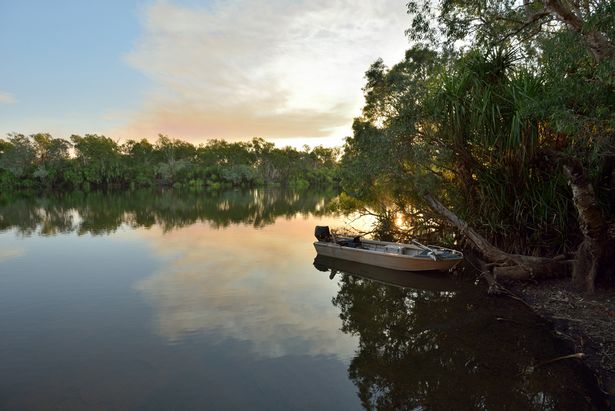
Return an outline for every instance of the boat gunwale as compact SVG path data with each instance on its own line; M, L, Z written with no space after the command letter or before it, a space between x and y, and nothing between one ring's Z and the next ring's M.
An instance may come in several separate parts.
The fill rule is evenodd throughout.
M402 254L390 253L383 251L374 250L344 246L333 242L317 241L313 243L316 248L316 245L320 245L332 248L336 248L361 253L365 252L390 257L415 260L433 260L432 256L426 255L422 256ZM442 247L438 247L438 250L444 250L453 252L454 256L443 258L439 261L461 261L464 257L462 252L455 250ZM419 250L424 250L416 245L409 244L372 240L361 240L362 242L366 242L378 244L383 244L394 245L413 248ZM352 240L352 237L342 237L340 238Z

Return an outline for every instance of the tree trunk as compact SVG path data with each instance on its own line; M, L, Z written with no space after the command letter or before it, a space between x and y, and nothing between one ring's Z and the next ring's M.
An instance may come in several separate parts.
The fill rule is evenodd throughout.
M597 203L592 185L588 181L581 163L577 159L557 153L563 164L563 169L572 190L574 204L578 213L580 229L583 235L584 239L577 251L576 262L573 268L573 282L576 287L583 289L589 293L593 293L595 286L595 280L600 269L607 269L608 261L607 248L609 241L607 232L608 226Z
M494 265L493 272L496 279L501 278L519 280L525 280L533 278L546 277L554 277L561 276L567 273L568 263L560 258L548 258L506 253L502 250L494 246L482 236L473 229L464 221L447 208L430 194L426 194L424 198L431 208L450 222L464 235L469 239L474 246L484 257L488 261Z
M598 62L605 60L612 60L615 56L615 45L606 37L601 33L595 30L587 30L587 25L569 6L560 0L543 0L544 9L560 21L564 23L574 31L580 34L583 38L587 47Z

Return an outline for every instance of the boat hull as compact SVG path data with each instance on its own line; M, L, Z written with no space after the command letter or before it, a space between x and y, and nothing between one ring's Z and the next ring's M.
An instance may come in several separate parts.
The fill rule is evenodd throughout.
M430 258L419 258L412 256L387 253L343 246L335 243L316 241L314 246L318 254L323 256L336 258L395 270L408 271L447 271L451 269L460 262L464 258L450 258L438 260L434 260Z

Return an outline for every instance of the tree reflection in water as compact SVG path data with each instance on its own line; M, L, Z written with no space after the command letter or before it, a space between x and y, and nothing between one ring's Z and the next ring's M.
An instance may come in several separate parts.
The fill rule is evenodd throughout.
M226 227L232 224L248 224L259 228L273 223L277 217L286 216L291 217L299 213L318 215L325 214L325 204L335 193L309 190L300 193L281 189L255 189L251 190L234 190L223 192L204 192L165 190L143 190L119 192L75 192L45 196L22 196L12 197L0 194L0 231L12 229L23 235L52 235L71 232L98 235L112 233L125 223L134 228L160 225L166 231L191 225L198 222L207 222L216 228Z
M468 285L458 284L452 288L445 278L435 279L429 289L395 286L390 278L377 278L385 274L374 268L369 280L352 271L340 272L338 294L331 302L341 310L342 331L359 337L359 346L348 370L349 376L357 387L360 399L365 409L430 409L461 410L480 409L489 410L508 409L515 410L596 409L602 406L592 383L570 362L563 361L529 371L534 364L565 354L546 328L529 310L513 301L484 296L482 291ZM364 271L370 271L370 267L357 264ZM338 273L337 269L329 267L333 276ZM442 280L441 291L435 285ZM314 265L323 270L317 259Z

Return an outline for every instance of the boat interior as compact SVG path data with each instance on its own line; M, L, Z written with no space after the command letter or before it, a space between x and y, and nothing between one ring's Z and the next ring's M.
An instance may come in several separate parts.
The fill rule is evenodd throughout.
M464 256L461 252L454 250L437 246L431 245L426 246L416 242L412 244L403 244L361 239L359 236L355 237L332 236L327 227L322 227L316 226L315 235L318 240L324 242L337 244L344 247L356 248L384 253L411 256L415 258L421 258L438 260L447 259L460 259Z
M421 258L433 258L434 256L440 259L457 259L461 257L461 253L457 251L448 249L441 247L432 245L426 246L422 246L411 244L398 244L375 241L367 240L363 240L357 237L353 238L339 237L335 239L335 243L342 246L368 250L385 253L411 256Z

